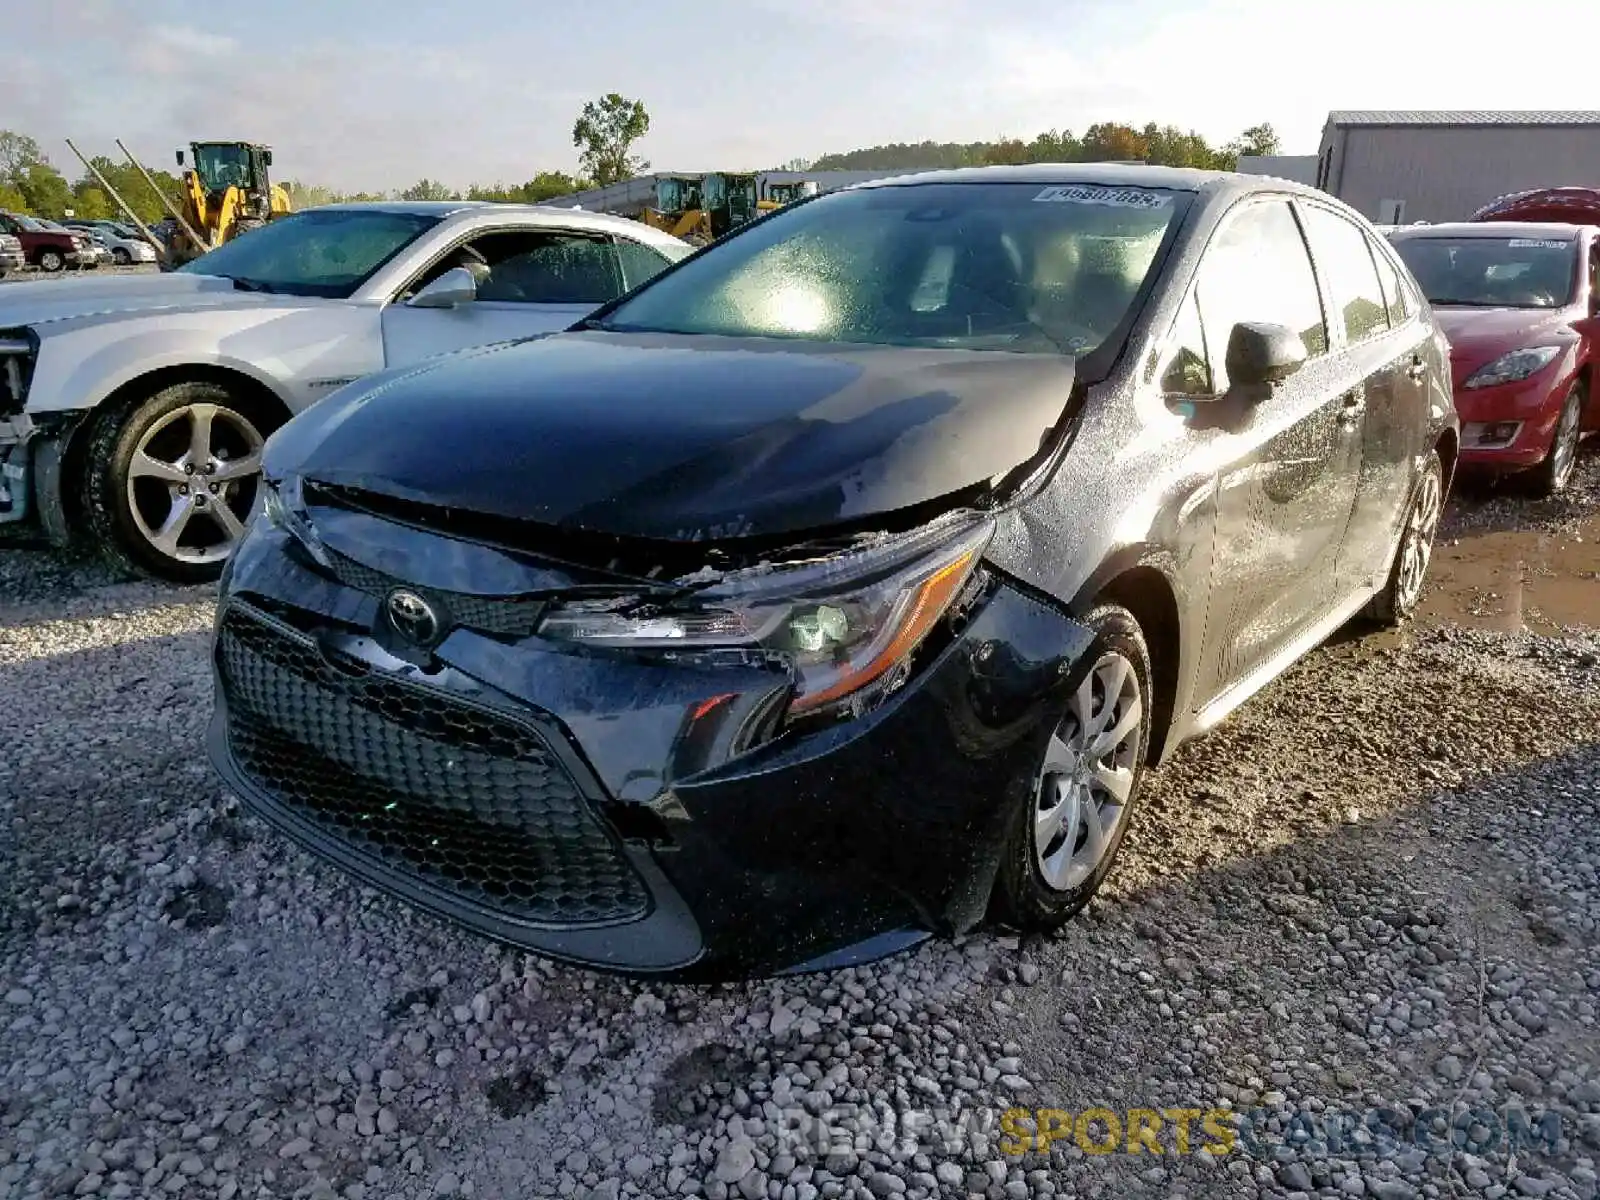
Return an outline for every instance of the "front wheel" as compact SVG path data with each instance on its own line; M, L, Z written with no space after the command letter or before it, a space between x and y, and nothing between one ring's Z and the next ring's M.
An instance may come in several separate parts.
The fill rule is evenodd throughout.
M1574 383L1564 400L1546 457L1531 473L1531 481L1535 494L1544 497L1554 496L1564 490L1573 473L1581 437L1581 421L1583 405L1583 394L1580 384Z
M90 432L83 481L84 510L90 530L103 553L125 569L181 583L214 581L241 539L260 490L262 445L268 430L249 414L253 407L217 384L193 382L172 385L139 402L99 414Z
M1146 641L1134 616L1118 605L1098 605L1083 620L1097 634L1091 666L1066 703L1044 749L1028 801L1012 814L996 883L994 907L1001 921L1029 932L1059 928L1088 902L1109 872L1122 841L1139 792L1149 743L1152 667Z
M119 247L115 247L112 252L114 264L118 266L126 266L131 265L132 260L131 255L126 249Z
M57 251L48 249L41 252L38 263L41 270L48 273L54 273L59 272L64 268L65 262L63 255Z

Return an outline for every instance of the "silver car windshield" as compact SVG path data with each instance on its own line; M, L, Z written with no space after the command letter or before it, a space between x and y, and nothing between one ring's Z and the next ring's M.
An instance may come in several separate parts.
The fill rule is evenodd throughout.
M370 276L440 219L431 215L375 210L311 210L283 217L243 234L177 269L181 272L228 277L243 290L345 299Z
M870 344L1089 354L1117 330L1143 285L1165 236L1191 198L1188 193L1138 187L1004 182L898 185L833 193L784 209L658 278L593 324L616 330L785 338Z

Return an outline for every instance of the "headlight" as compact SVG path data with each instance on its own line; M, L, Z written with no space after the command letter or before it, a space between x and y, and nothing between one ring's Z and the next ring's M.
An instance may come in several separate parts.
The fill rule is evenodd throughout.
M1505 354L1474 372L1462 385L1467 388L1479 388L1523 380L1529 377L1550 363L1561 351L1561 347L1545 346L1521 349Z
M645 607L638 600L626 608L613 601L571 603L553 610L539 625L539 636L595 646L655 650L741 648L777 654L792 667L798 684L790 714L814 713L835 706L855 712L903 682L912 654L964 591L994 530L988 519L952 526L947 523L856 551L793 566L755 568L730 574L682 602Z
M276 481L263 476L262 488L263 500L257 519L264 521L270 527L280 529L294 538L319 565L331 568L331 562L325 548L310 525L306 514L302 493L302 479L297 475L289 475Z

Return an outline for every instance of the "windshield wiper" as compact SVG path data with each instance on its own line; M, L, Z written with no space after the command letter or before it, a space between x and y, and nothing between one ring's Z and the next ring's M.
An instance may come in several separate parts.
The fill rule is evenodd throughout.
M272 286L261 281L240 277L232 277L233 286L237 290L251 292L271 293L275 290Z
M1476 300L1460 298L1429 298L1430 305L1469 307L1504 307L1507 306L1497 301Z

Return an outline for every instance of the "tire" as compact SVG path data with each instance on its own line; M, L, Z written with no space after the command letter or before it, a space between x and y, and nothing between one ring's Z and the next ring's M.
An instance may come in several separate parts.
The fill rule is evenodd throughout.
M41 270L48 273L60 272L66 264L61 252L51 249L45 249L39 254L38 265Z
M1368 604L1362 613L1370 620L1391 627L1402 624L1414 614L1431 559L1433 542L1443 505L1443 463L1436 450L1430 454L1412 489L1407 505L1401 535L1384 588Z
M1555 496L1565 489L1573 473L1580 441L1584 396L1582 385L1575 382L1565 398L1552 438L1550 447L1543 461L1529 472L1528 481L1532 492L1541 498Z
M1146 641L1134 616L1119 606L1103 603L1083 619L1096 633L1091 669L1060 707L1057 724L1041 753L1035 783L1024 803L1016 805L1008 822L991 910L998 920L1027 932L1056 930L1084 907L1110 872L1137 802L1149 746L1153 670ZM1126 731L1097 758L1082 752L1085 728L1094 730L1097 720L1113 720L1113 733L1127 722ZM1120 805L1094 772L1097 765L1122 782ZM1107 709L1108 685L1117 689L1116 703ZM1086 803L1094 805L1095 825L1088 825ZM1091 827L1100 829L1099 846L1091 846Z
M82 479L82 502L86 525L98 549L117 566L134 573L186 584L215 581L239 541L260 494L260 448L271 427L261 420L256 407L216 383L182 382L98 413L88 430Z
M131 254L125 249L121 247L114 247L112 251L112 257L115 265L124 267L131 265L132 259Z

